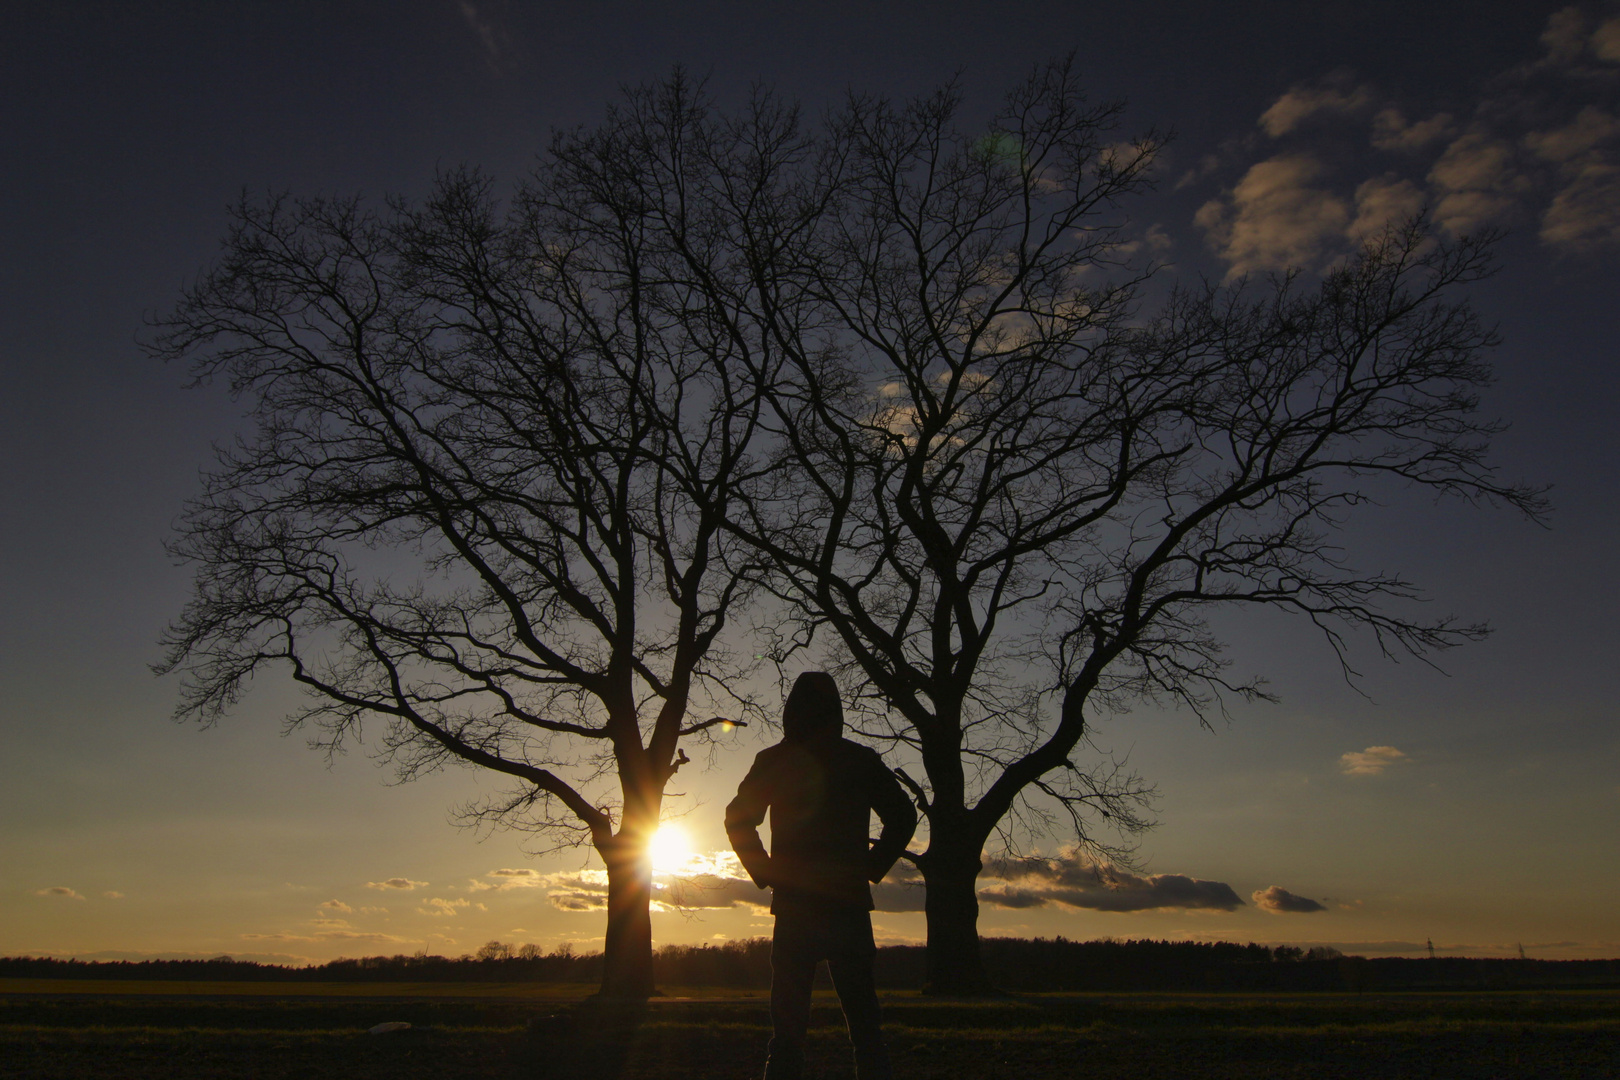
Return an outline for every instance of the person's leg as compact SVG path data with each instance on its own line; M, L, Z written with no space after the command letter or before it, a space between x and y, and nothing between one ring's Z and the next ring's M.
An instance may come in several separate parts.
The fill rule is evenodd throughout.
M861 911L853 914L840 929L842 940L829 958L829 968L844 1014L849 1037L854 1049L857 1080L890 1080L892 1073L886 1045L882 1035L880 1007L876 993L873 968L876 952L868 913Z
M804 1046L810 1014L812 986L818 957L807 938L812 927L800 924L802 919L778 914L776 922L772 951L771 1013L773 1030L764 1080L799 1080L803 1073Z

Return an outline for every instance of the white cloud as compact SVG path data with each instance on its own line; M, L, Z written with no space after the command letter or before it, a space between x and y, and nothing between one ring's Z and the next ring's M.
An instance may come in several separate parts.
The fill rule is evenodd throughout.
M55 886L35 890L34 895L42 897L57 897L76 900L84 900L85 897L72 888L65 886Z
M1299 84L1287 91L1262 114L1258 122L1268 135L1274 138L1293 132L1307 121L1322 114L1352 116L1365 112L1375 102L1371 88L1365 85L1351 86L1345 76L1335 75L1313 85Z
M1346 775L1353 776L1379 775L1389 766L1411 760L1405 753L1392 746L1371 746L1362 751L1344 753L1340 758L1340 771Z
M419 913L437 917L453 917L457 915L459 909L470 907L470 901L464 898L449 900L437 896L426 901L425 905L417 909Z
M1325 171L1320 163L1308 155L1290 153L1252 165L1224 200L1210 200L1196 214L1195 223L1204 230L1211 247L1230 264L1228 279L1255 271L1275 270L1319 264L1328 252L1340 245L1351 216L1346 201L1315 183Z
M365 887L380 890L401 890L408 891L428 886L429 882L423 881L416 881L403 877L394 877L377 882L367 882Z

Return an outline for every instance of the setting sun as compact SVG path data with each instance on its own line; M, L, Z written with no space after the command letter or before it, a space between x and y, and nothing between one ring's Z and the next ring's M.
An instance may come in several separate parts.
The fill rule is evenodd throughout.
M684 868L694 854L689 838L681 827L670 823L664 823L655 833L649 843L649 854L654 872L661 873L671 873Z

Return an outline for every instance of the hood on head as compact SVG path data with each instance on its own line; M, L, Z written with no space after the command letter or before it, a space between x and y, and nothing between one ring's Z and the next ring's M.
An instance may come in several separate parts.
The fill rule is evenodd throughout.
M799 676L785 702L783 712L783 742L796 742L841 736L843 725L843 711L837 686L832 676L824 672L805 672Z

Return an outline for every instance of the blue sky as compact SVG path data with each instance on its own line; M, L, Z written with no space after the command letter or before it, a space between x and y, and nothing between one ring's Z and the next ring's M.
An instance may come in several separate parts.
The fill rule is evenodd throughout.
M1360 567L1399 570L1425 587L1437 608L1493 623L1496 635L1444 658L1447 673L1366 659L1362 694L1346 687L1322 646L1287 622L1255 618L1223 626L1239 669L1266 673L1281 703L1240 707L1212 732L1184 714L1142 711L1108 721L1097 738L1159 787L1158 828L1144 837L1133 911L1076 895L1023 909L985 907L985 933L1323 942L1377 955L1435 945L1475 955L1620 956L1615 588L1617 253L1620 241L1620 7L1550 3L1141 3L1112 12L1058 3L568 5L409 0L401 4L55 5L7 16L0 52L6 158L0 171L0 452L0 888L0 954L192 954L315 958L424 949L455 954L490 940L591 943L602 915L566 908L592 888L584 855L529 856L522 836L461 831L448 814L489 787L469 770L397 785L361 750L330 763L279 730L295 691L263 678L233 717L210 731L171 723L176 686L146 670L189 585L161 547L213 444L238 430L240 407L141 357L133 341L145 313L165 308L215 251L229 202L248 191L419 193L439 168L469 161L507 178L524 170L553 128L591 122L622 85L660 77L678 62L707 77L722 102L765 80L819 110L850 89L897 95L925 92L958 72L971 107L985 110L1034 63L1072 49L1096 96L1129 99L1128 126L1174 130L1152 194L1131 207L1142 248L1188 278L1330 265L1383 218L1425 204L1443 228L1506 227L1501 272L1473 295L1504 335L1485 409L1513 423L1496 445L1506 472L1555 485L1551 529L1395 492L1345 530L1344 544ZM674 810L699 857L723 847L718 815L765 734L749 729L681 774ZM655 915L660 942L767 933L769 920L727 888L701 908ZM1229 887L1238 907L1164 904L1176 876ZM879 912L880 937L920 938L920 913ZM1271 887L1317 902L1311 912L1267 910Z

